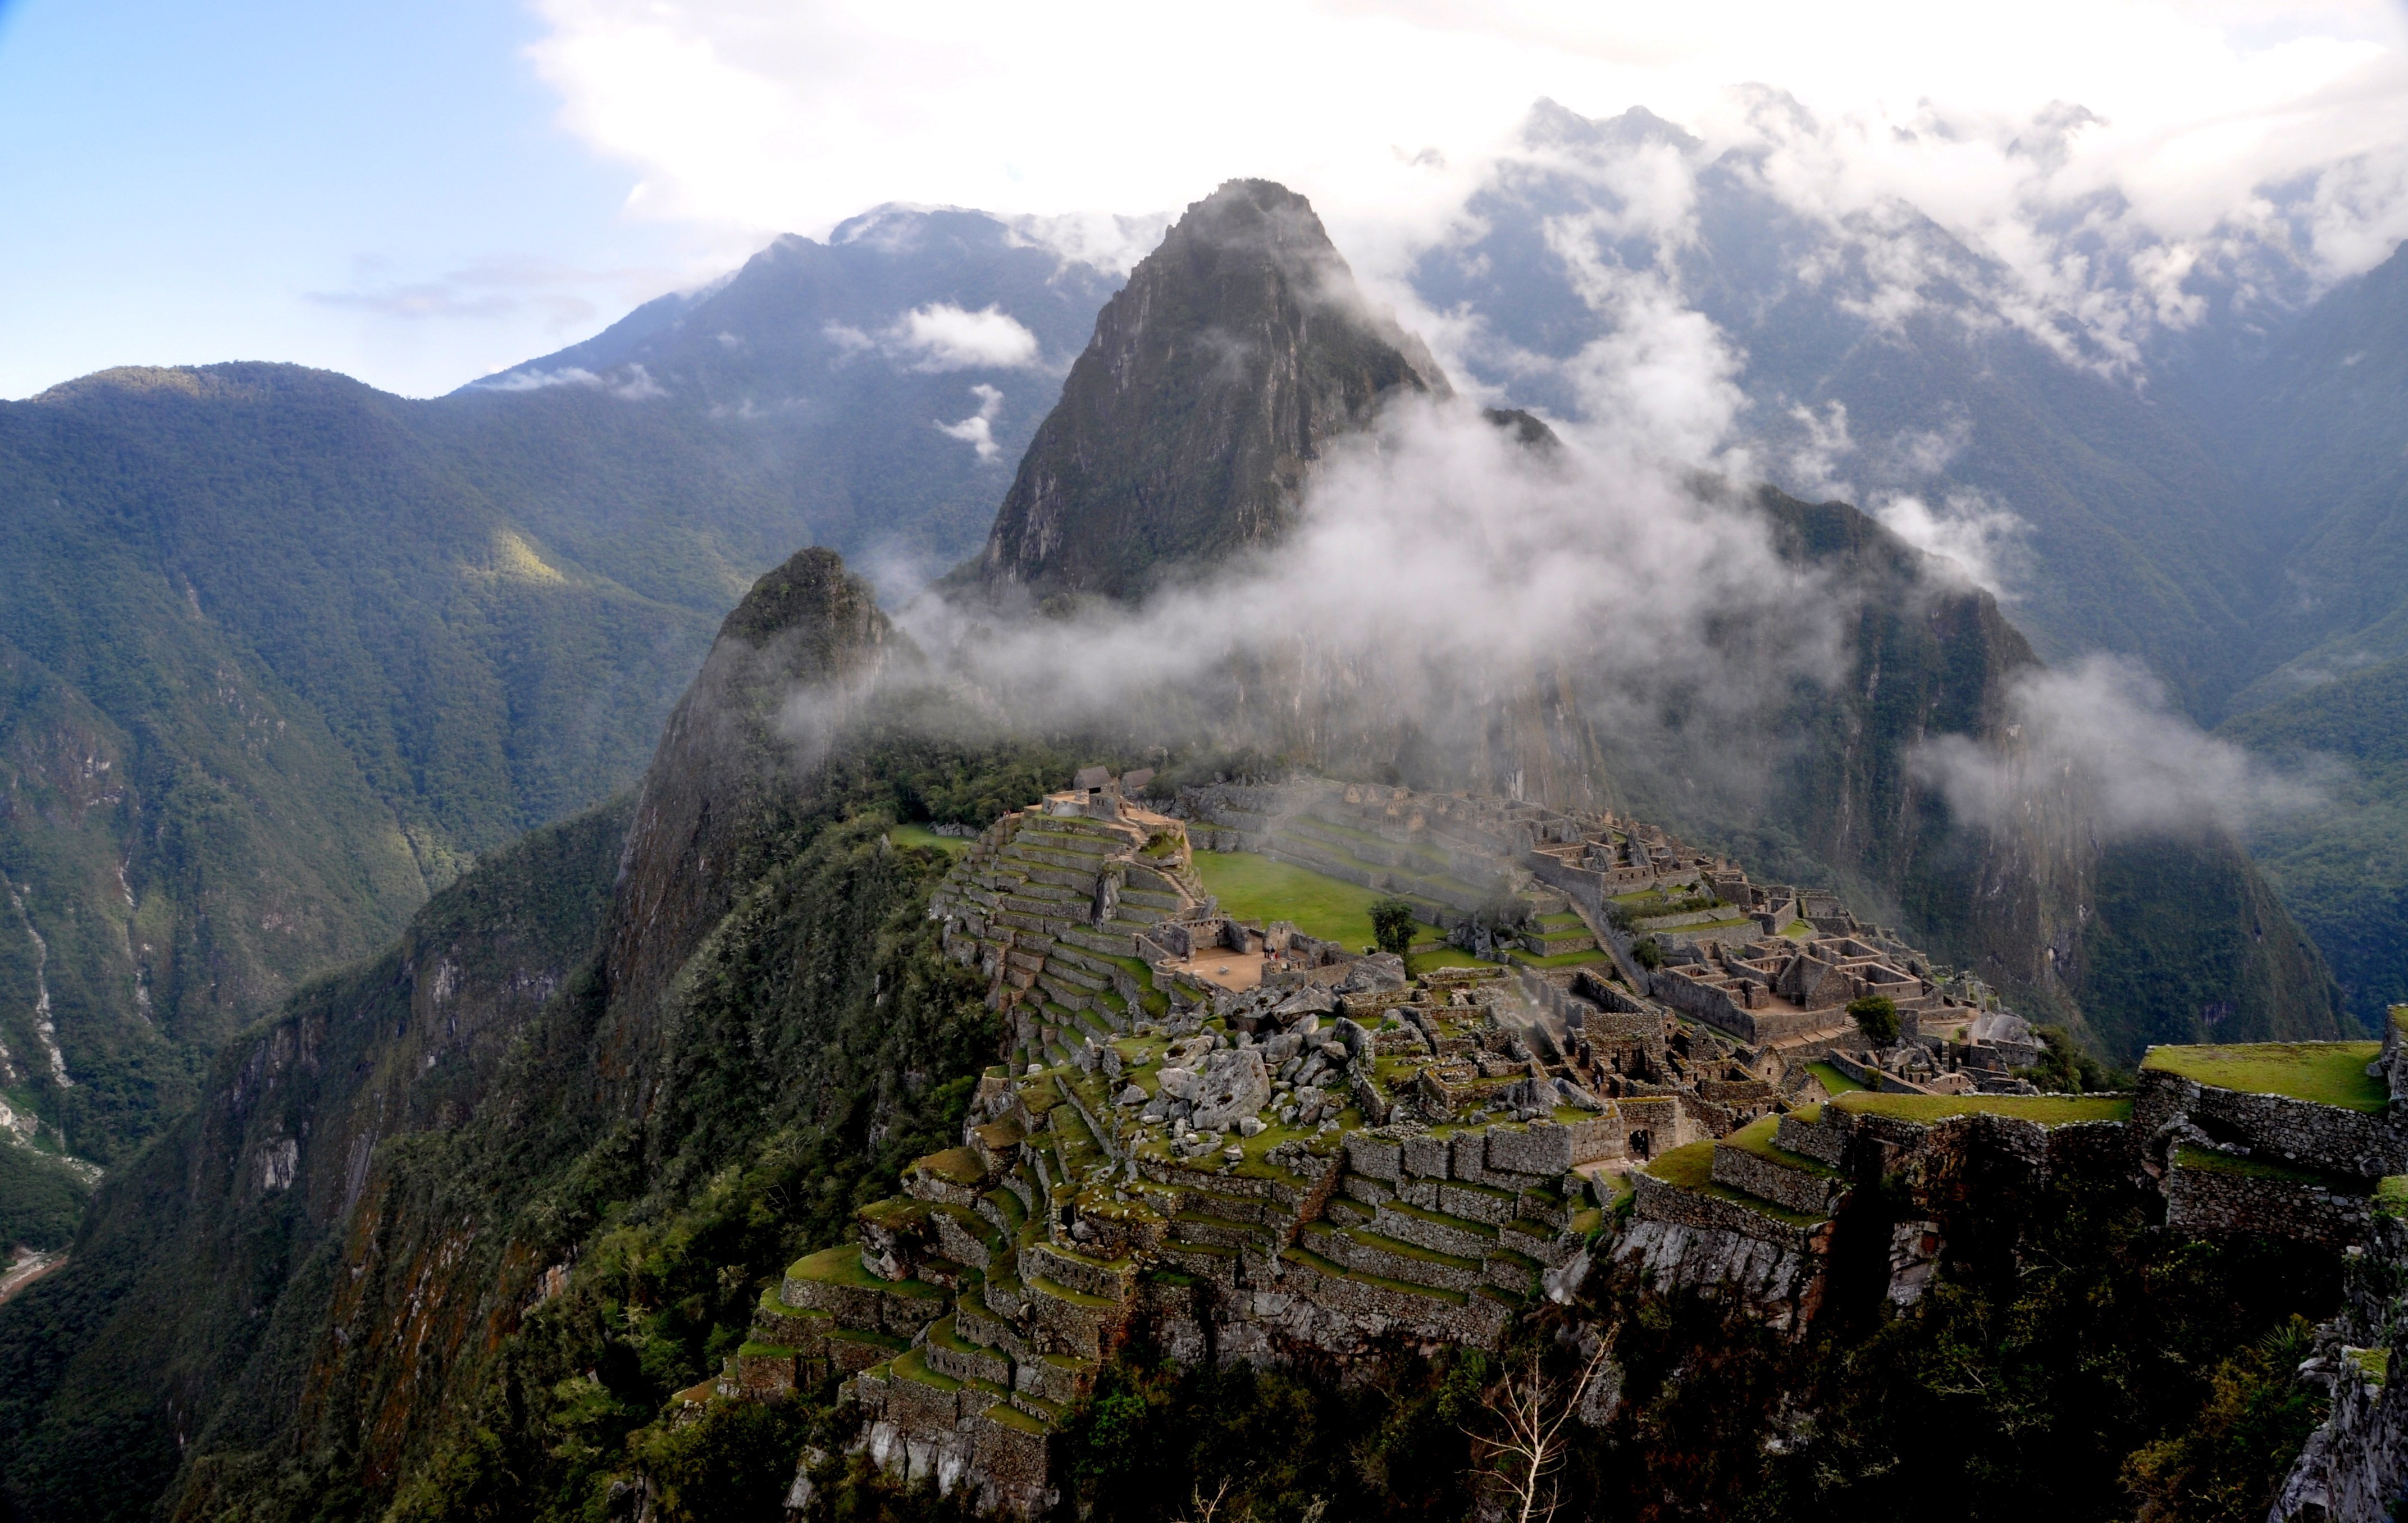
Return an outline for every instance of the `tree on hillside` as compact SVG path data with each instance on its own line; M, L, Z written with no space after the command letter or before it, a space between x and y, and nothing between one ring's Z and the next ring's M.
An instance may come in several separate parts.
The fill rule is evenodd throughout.
M1376 942L1382 951L1402 956L1407 953L1415 937L1415 919L1413 907L1410 901L1401 898L1390 897L1376 901L1369 908Z
M1895 1002L1886 995L1866 995L1851 1001L1845 1008L1865 1038L1877 1048L1895 1045L1902 1028Z

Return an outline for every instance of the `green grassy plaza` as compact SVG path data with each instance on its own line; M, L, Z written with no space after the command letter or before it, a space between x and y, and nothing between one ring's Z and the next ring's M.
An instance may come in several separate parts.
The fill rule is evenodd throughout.
M2161 1046L2149 1050L2142 1069L2172 1073L2209 1086L2273 1095L2372 1114L2384 1112L2390 1099L2384 1081L2365 1071L2381 1051L2376 1042L2259 1043L2210 1046Z

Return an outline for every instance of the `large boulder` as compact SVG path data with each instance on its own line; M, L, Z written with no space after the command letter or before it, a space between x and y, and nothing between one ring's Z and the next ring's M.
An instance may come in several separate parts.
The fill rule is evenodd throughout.
M1260 1053L1252 1047L1216 1051L1207 1057L1197 1077L1192 1123L1197 1130L1221 1131L1232 1128L1240 1117L1254 1115L1270 1096L1270 1081Z

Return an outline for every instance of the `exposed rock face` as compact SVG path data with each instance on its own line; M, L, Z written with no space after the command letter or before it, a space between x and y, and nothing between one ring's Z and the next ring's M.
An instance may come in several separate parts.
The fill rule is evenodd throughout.
M2036 1018L2088 1026L2119 1061L2131 1062L2148 1043L2341 1036L2336 991L2321 959L2229 834L2214 825L2153 837L2117 836L2102 826L2100 802L2086 782L2035 757L2014 729L2014 685L2042 665L1988 593L1931 576L1924 556L1846 503L1810 504L1766 488L1753 501L1784 557L1814 570L1845 611L1849 636L1839 679L1755 710L1676 724L1677 755L1770 754L1764 776L1664 763L1660 750L1606 740L1603 762L1639 812L1739 852L1758 875L1834 876L1853 900L1995 984ZM1951 733L1970 738L2029 774L2029 806L1998 826L1955 818L1936 782L1909 764L1917 745ZM1561 788L1577 773L1578 758L1558 751L1557 769L1532 773Z
M1270 1084L1261 1052L1252 1048L1214 1052L1206 1060L1195 1085L1193 1126L1199 1131L1226 1131L1240 1117L1254 1115L1270 1099Z
M1300 483L1326 439L1362 427L1385 397L1400 392L1449 395L1449 385L1424 346L1385 314L1369 309L1306 199L1267 180L1233 180L1192 207L1098 316L1093 339L1072 367L1060 402L1039 428L991 531L981 567L986 587L1134 596L1166 567L1273 540L1293 522Z

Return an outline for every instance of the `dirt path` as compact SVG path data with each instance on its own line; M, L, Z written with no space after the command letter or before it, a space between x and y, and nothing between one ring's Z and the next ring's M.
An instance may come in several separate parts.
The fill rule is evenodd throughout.
M0 1275L0 1303L5 1303L24 1287L42 1276L63 1266L68 1259L64 1250L49 1253L22 1252Z

